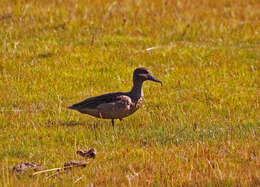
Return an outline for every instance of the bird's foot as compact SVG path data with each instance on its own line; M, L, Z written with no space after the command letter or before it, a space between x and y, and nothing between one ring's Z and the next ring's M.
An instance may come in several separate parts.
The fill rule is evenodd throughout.
M112 124L114 130L114 119L112 119Z

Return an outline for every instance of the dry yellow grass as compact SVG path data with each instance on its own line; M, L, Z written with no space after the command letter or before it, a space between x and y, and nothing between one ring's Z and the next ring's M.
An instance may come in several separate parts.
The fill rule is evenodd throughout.
M260 0L220 0L216 1L204 0L177 1L157 0L151 1L143 0L104 1L70 0L65 1L53 0L18 0L14 1L0 0L0 129L0 161L1 165L0 184L4 186L33 185L64 186L93 184L97 186L254 186L260 185L259 137L260 129ZM117 122L114 132L109 121L97 119L67 110L65 107L88 97L111 91L125 91L131 88L132 71L138 66L144 66L152 70L153 74L164 82L164 87L145 82L145 104L137 113L121 122ZM33 177L28 176L18 177L8 171L17 163L32 161L42 164L46 168L61 167L66 161L80 159L75 151L86 146L97 148L98 155L85 169L76 169L56 177L48 178L44 175Z

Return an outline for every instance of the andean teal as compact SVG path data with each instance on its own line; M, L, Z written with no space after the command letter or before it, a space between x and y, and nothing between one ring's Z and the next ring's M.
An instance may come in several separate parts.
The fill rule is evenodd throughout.
M121 92L109 93L102 95L94 97L89 98L81 102L68 107L69 109L76 110L82 113L87 114L99 118L108 119L112 119L112 124L114 128L114 119L119 119L121 120L126 117L132 114L139 109L142 104L143 98L143 93L142 86L144 81L148 80L156 82L162 83L161 81L152 76L151 72L147 69L142 67L134 70L133 76L133 86L130 92Z

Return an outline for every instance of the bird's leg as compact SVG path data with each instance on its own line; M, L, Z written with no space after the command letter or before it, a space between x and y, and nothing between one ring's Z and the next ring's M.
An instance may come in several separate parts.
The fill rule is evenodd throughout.
M120 127L124 132L124 125L120 125ZM120 121L124 120L122 119L124 118L119 118Z
M114 129L114 119L112 119L112 125Z

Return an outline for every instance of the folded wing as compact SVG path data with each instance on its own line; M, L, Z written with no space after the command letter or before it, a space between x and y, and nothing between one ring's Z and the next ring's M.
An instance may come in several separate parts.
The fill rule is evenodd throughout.
M118 93L113 93L105 94L100 96L94 97L89 98L81 102L80 102L68 107L70 109L77 110L86 109L84 108L94 109L98 107L98 105L108 103L115 102L121 99L119 98L121 97L117 97L119 96L123 93L119 92L116 92Z

